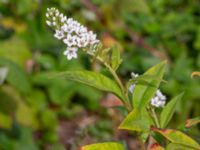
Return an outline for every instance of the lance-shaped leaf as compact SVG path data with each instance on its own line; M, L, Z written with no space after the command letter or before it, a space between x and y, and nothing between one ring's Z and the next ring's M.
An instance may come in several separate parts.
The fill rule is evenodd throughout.
M163 76L166 63L166 61L164 61L152 67L144 73L144 76L153 76L156 78L146 78L146 80L144 80L148 83L144 84L139 84L141 83L136 84L132 97L133 107L140 109L145 107L153 97L154 96L156 91L159 86L161 81L162 81Z
M149 116L146 110L145 109L141 110L135 109L133 111L129 113L129 114L120 125L119 128L120 129L124 129L133 131L144 132L148 132L150 129L150 125L151 121Z
M101 90L111 92L115 94L123 100L123 97L120 89L116 83L114 81L107 77L99 73L97 73L89 71L65 71L67 72L60 73L56 75L55 76L64 78L70 80L71 80L85 84L91 86L95 87Z
M200 117L194 117L196 118L189 119L186 121L185 126L187 128L189 128L199 123L200 123Z
M172 99L165 107L162 111L161 114L160 118L160 122L161 128L165 128L167 126L171 119L175 111L175 108L177 107L175 107L178 101L182 98L183 94L182 92L181 94Z
M198 150L200 150L200 145L194 140L182 132L177 130L169 129L161 130L163 129L158 129L153 127L152 130L153 131L161 134L162 135L171 142L177 144L178 144L191 148Z
M121 63L122 61L122 59L120 57L120 51L118 47L116 46L115 45L112 49L111 61L111 65L114 70L118 70L117 69Z
M82 147L81 150L125 150L124 146L122 146L124 145L116 142L104 142L106 143L102 143L87 145Z
M171 143L169 144L168 144L165 150L196 150L196 149L188 147L188 146L181 145L179 144Z

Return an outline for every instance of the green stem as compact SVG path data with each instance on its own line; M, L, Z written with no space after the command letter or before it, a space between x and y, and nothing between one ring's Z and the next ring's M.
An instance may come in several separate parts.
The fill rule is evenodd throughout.
M129 102L129 99L127 95L124 87L121 81L116 73L111 67L111 66L106 63L103 64L108 68L110 72L113 76L115 80L118 84L119 85L121 90L123 94L123 96L125 99L125 105L130 112L132 110L131 106Z
M160 124L157 116L154 108L151 107L150 109L152 114L152 116L154 120L155 124L157 128L160 128Z
M111 68L111 66L106 63L103 64L109 69L110 73L111 73L118 84L123 92L124 94L124 87L121 81L114 70Z
M112 75L119 86L123 95L123 96L125 100L126 101L123 101L125 106L126 106L129 111L131 111L131 105L130 105L128 96L126 96L126 92L124 87L121 81L115 71L116 70L113 70L111 66L105 62L104 62L102 58L98 56L96 56L97 59L107 67L109 71ZM89 53L89 52L87 53L95 57L93 53Z

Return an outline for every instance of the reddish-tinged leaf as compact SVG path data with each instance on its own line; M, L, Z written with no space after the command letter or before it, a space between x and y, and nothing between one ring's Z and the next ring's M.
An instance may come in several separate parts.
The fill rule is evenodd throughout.
M164 148L157 143L154 143L151 145L149 150L164 150Z
M199 123L200 123L200 117L195 117L197 118L188 119L185 124L185 127L188 128L189 128Z
M193 72L191 75L191 77L198 76L200 76L200 72Z
M170 129L166 129L164 130L153 127L150 129L155 132L159 133L165 137L167 139L173 143L178 144L191 148L198 150L200 150L200 145L194 140L182 132L177 130Z

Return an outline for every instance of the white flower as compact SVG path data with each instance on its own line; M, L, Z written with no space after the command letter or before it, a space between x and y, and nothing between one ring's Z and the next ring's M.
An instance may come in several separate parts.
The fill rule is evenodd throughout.
M59 16L59 11L57 10L56 9L55 16Z
M131 71L131 76L132 78L136 78L140 75L139 74L132 72Z
M160 100L159 97L155 96L157 97L152 98L151 103L152 106L159 107L164 107L165 103L165 101Z
M75 47L68 47L66 50L66 52L65 50L63 54L66 55L68 60L71 60L73 58L77 58L77 53L78 49Z
M47 20L47 22L46 20L47 25L52 26L52 23L51 22Z
M136 85L137 81L135 83L131 84L129 88L129 92L133 93L134 89ZM131 77L134 79L138 77L140 75L133 72L131 72Z
M49 17L49 15L50 14L46 13L46 17Z
M60 14L61 22L63 23L67 21L67 17L62 14Z
M65 36L64 35L63 31L57 30L56 29L56 34L55 32L54 37L56 37L57 39L61 39Z
M87 36L88 36L89 43L93 45L94 44L99 42L99 40L96 40L96 34L95 34L91 31L90 31Z
M77 26L76 31L75 30L76 34L78 34L80 36L81 36L86 33L87 33L87 28L81 25L82 26Z
M64 32L70 34L74 31L75 31L74 25L73 27L70 23L70 25L64 24L61 28Z
M167 101L160 101L157 103L161 106L159 107L164 107L166 102Z
M68 25L73 24L74 21L73 18L68 18L67 23Z
M51 23L53 24L51 25L56 26L56 22L55 21Z
M156 94L160 99L164 101L165 99L166 101L166 96L163 95L160 90L157 90Z
M80 37L82 38L77 38L77 41L78 47L83 48L81 47L85 47L89 44L88 43L87 37Z
M63 32L68 32L68 28L67 24L63 24L65 25L61 26L61 30L65 31Z
M159 107L159 103L158 105L159 101L159 99L156 95L156 97L152 98L151 103L152 106Z
M134 89L136 85L135 84L131 84L133 85L130 85L129 90L130 93L133 93Z
M68 34L66 39L63 40L64 43L67 44L68 48L69 47L73 46L77 44L76 39L77 41L77 37L76 36L72 36L69 34Z
M157 107L164 107L166 102L166 96L163 95L160 90L157 90L156 92L156 96L155 94L154 98L152 98L150 103L151 103L152 106Z

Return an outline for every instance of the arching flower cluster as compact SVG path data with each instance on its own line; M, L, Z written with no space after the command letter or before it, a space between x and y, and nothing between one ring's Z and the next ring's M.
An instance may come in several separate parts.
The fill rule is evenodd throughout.
M155 96L151 99L150 104L155 107L164 107L166 102L166 96L164 96L160 90L157 90ZM135 83L130 85L129 88L129 92L133 93L136 85L137 83L138 82ZM140 75L137 74L132 72L131 75L132 78L134 79L138 77Z
M99 43L99 40L96 39L96 33L95 35L92 31L88 31L88 29L75 20L71 18L68 18L61 13L55 8L48 8L46 14L47 19L46 21L47 25L48 25L54 29L55 31L54 37L58 39L63 41L67 46L67 48L64 52L64 55L66 55L67 59L70 60L73 58L77 58L77 52L79 49L94 45Z

